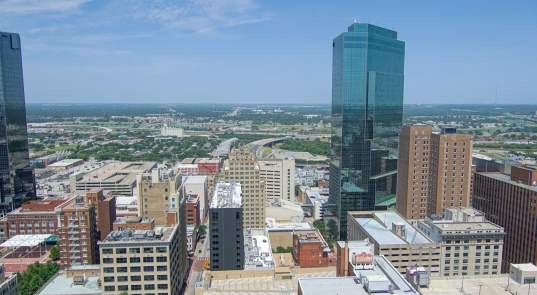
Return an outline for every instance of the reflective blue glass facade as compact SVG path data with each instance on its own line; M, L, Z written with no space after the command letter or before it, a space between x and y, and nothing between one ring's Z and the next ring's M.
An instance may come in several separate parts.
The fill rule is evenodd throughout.
M336 214L338 218L341 238L345 240L347 231L346 217L347 211L375 209L375 200L395 193L397 164L398 133L402 124L403 102L405 43L397 39L395 31L368 24L356 23L349 26L348 30L333 40L332 107L332 126L330 176L330 193L331 203L335 204Z
M18 34L0 32L0 215L10 211L26 198L35 197L35 184L33 171L30 167L29 158L26 114L20 39Z

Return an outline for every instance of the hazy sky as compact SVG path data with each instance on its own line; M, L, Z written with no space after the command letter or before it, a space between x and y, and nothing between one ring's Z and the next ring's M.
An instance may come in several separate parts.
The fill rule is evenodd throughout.
M405 103L537 103L537 1L475 0L424 1L400 0L318 0L80 0L0 0L0 30L19 32L22 38L27 102L165 102L188 103L196 102L265 103L329 103L331 99L331 40L356 19L394 29L406 43Z

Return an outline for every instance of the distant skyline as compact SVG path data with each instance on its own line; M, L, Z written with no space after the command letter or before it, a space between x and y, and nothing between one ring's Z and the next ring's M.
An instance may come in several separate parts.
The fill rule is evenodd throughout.
M0 31L21 33L26 96L27 103L51 102L94 103L296 103L329 104L331 100L332 39L347 28L354 20L375 24L395 30L406 43L405 82L405 103L535 104L537 100L537 2L533 0L509 1L464 0L442 1L390 1L336 0L330 1L232 0L0 0Z

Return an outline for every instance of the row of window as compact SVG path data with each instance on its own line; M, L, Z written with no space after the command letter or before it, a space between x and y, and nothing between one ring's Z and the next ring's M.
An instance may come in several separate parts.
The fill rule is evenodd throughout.
M144 247L143 249L143 253L167 253L167 247ZM138 254L142 252L141 248L128 248L128 252L132 254ZM127 248L115 248L115 254L126 254L127 252ZM102 251L103 254L114 254L114 248L103 248Z
M105 276L104 278L104 282L115 282L116 280L117 279L117 282L125 282L129 280L129 276L117 276L117 278L115 276ZM154 281L155 279L155 275L144 275L143 278L144 281ZM136 275L134 276L130 276L130 281L140 281L142 280L142 276ZM158 275L156 276L157 280L167 280L169 276L165 275Z
M115 268L117 273L124 273L128 272L128 268L126 267L117 267ZM155 271L155 267L153 266L144 266L143 269L144 272L151 272ZM103 272L106 273L114 273L114 267L103 267ZM130 272L141 272L142 267L134 266L130 268ZM161 266L156 266L156 271L167 271L167 266L165 265L159 265Z
M143 290L156 290L154 289L163 290L167 290L168 288L168 284L156 284L158 285L150 284L147 284L143 285ZM117 291L128 291L129 289L129 285L121 285L117 286ZM142 285L130 285L131 287L130 291L142 290ZM105 285L104 290L108 292L116 291L116 290L115 286L106 286ZM169 293L159 293L159 295L161 294L165 294L167 295Z

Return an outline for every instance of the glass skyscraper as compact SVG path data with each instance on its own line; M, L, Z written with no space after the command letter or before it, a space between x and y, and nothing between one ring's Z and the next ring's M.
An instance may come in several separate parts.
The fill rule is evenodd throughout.
M0 32L0 216L12 210L24 199L35 196L35 184L34 175L29 163L27 127L21 51L20 44L20 38L18 34Z
M348 211L363 210L374 210L376 201L394 196L396 187L398 132L402 125L403 103L405 43L397 39L397 32L365 23L355 23L348 27L348 31L341 34L333 40L332 107L332 124L330 174L330 199L335 209L339 222L340 238L345 240L347 228L346 216Z

